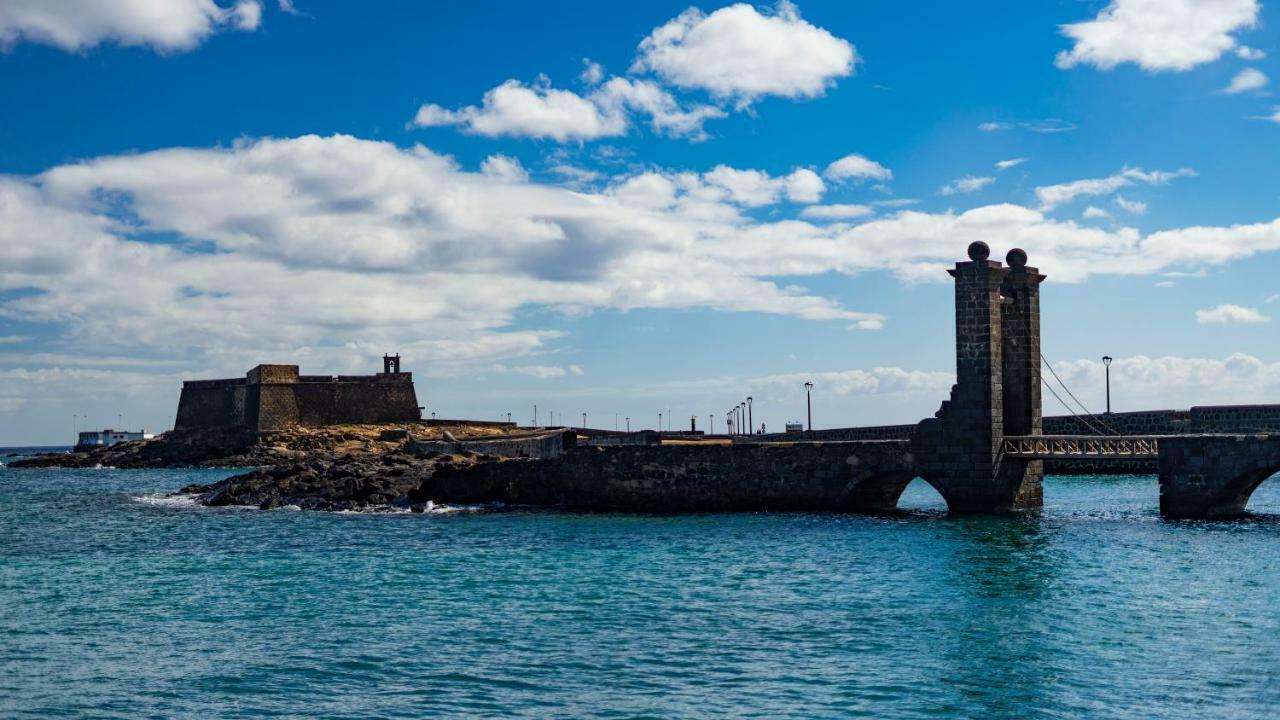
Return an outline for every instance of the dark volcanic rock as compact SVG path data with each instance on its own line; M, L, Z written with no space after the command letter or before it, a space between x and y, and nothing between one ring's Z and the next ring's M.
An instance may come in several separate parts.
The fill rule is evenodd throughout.
M414 508L421 512L426 501L444 499L430 496L437 487L429 481L439 468L461 464L470 465L487 459L447 456L423 459L399 453L380 455L345 455L335 458L313 457L261 468L208 485L194 485L183 488L181 492L197 494L199 503L212 506L249 505L267 509L289 505L316 510L355 510L387 505ZM501 499L487 497L483 502Z

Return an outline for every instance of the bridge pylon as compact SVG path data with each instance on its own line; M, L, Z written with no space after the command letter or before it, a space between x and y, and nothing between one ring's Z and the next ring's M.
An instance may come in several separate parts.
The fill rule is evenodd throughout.
M1041 508L1043 461L1006 457L1003 450L1005 436L1034 436L1042 433L1039 285L1046 277L1027 265L1027 253L1015 248L1006 255L1006 265L989 259L990 250L985 242L973 242L968 249L969 260L948 271L955 280L956 385L935 416L919 423L911 448L921 475L945 498L952 513L998 513Z

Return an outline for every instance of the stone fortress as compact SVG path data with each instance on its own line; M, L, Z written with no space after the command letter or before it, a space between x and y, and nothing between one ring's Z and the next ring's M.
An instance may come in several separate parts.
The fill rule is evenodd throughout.
M369 424L419 421L422 416L411 373L401 372L399 355L386 355L382 373L364 376L322 376L300 375L297 365L262 364L253 368L242 378L186 381L183 385L175 422L176 430L238 428L256 432L271 432L293 427L313 427L344 424Z

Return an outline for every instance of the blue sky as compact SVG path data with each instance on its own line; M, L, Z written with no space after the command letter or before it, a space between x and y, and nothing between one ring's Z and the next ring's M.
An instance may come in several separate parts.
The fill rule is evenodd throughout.
M805 379L814 381L816 426L909 422L936 411L953 375L951 288L944 270L974 238L988 240L997 255L1020 245L1049 277L1043 296L1045 354L1087 405L1102 406L1100 355L1111 354L1116 410L1231 402L1280 402L1280 109L1275 8L1252 0L1136 0L991 4L802 2L797 4L416 3L0 0L0 444L65 443L74 424L166 427L183 379L237 375L258 362L296 362L308 373L375 371L383 351L401 351L429 412L483 418L556 413L610 428L616 416L651 428L660 412L701 424L752 394L756 420L774 429L803 415Z

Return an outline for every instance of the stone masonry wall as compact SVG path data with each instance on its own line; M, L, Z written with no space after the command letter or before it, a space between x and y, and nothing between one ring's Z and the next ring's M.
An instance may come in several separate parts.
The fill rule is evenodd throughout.
M224 380L194 381L184 383L175 420L175 429L204 428L217 428L243 426L245 419L245 383L243 378Z
M495 501L579 510L613 510L633 512L779 511L823 511L890 510L914 473L906 441L876 441L857 443L802 443L791 445L686 445L591 447L577 448L556 459L538 461L516 460L465 467L444 467L436 472L425 495L439 502L471 503Z
M1253 434L1249 435L1189 435L1161 440L1159 457L1160 509L1162 516L1178 518L1216 518L1244 515L1249 498L1258 485L1280 470L1280 434Z
M275 365L260 365L249 371L244 379L185 382L181 394L175 428L196 428L242 427L259 432L279 430L294 426L321 426L337 424L367 424L416 421L421 418L411 373L397 373L366 376L298 376L297 366Z

